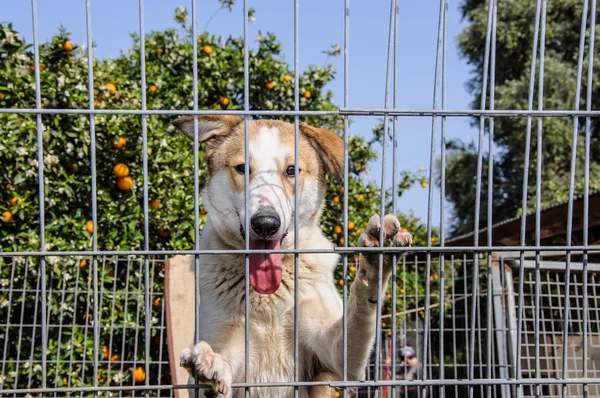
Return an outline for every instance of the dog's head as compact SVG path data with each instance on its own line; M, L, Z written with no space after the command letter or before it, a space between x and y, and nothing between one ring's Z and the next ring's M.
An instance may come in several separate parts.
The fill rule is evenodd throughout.
M240 116L220 115L198 116L198 139L207 145L205 155L208 167L208 176L203 193L203 204L207 210L209 219L220 237L233 246L242 249L244 245L244 230L246 211L250 221L250 249L279 250L285 237L294 231L295 180L298 179L299 229L318 222L324 203L325 177L328 172L341 179L344 149L343 142L334 132L304 124L300 124L298 170L295 169L295 148L294 125L274 120L253 120L248 122L249 144L249 168L245 164L245 137L243 120ZM281 280L281 254L252 254L250 258L252 287L258 292L266 294L276 292ZM194 139L194 117L182 117L172 123L189 138ZM245 204L245 171L249 170L249 204L247 210Z

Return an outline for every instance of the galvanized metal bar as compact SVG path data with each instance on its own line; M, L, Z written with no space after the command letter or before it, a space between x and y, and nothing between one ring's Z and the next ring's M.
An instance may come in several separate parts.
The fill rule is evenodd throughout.
M446 22L445 17L446 16L445 9L446 0L440 0L439 5L438 27L436 51L436 61L434 71L433 110L438 108L440 85L440 78L443 49L444 31ZM433 116L432 120L429 162L428 191L427 223L426 228L427 247L432 247L432 228L433 194L433 176L435 164L435 154L437 125L436 127L437 117ZM431 276L431 253L427 252L426 257L425 298L423 353L423 367L422 378L426 381L428 359L430 324ZM427 397L427 389L423 387L422 392L423 397Z
M43 135L43 124L41 114L37 114L36 117L38 177L38 186L40 246L40 250L45 250L45 193L44 170L44 163L43 154L44 150ZM47 379L47 359L48 337L46 327L47 298L46 295L46 265L45 256L39 258L40 267L41 287L41 321L42 329L41 333L42 347L42 357L41 361L42 371L42 387L46 387ZM31 0L32 12L33 39L34 55L34 69L36 110L41 109L40 53L38 37L37 0Z
M589 199L590 161L590 148L591 120L588 116L585 120L585 139L584 180L583 219L583 245L589 244ZM591 110L592 104L593 75L596 20L596 0L592 0L591 7L588 58L587 84L586 101L586 110ZM582 348L583 370L583 377L587 377L588 373L588 342L589 302L586 296L583 301L583 343ZM588 253L584 251L583 260L583 289L584 295L588 290ZM588 394L588 386L584 384L584 395Z
M480 116L479 123L479 136L478 145L477 168L476 186L475 190L476 194L476 198L474 214L474 233L473 246L479 246L479 230L481 199L480 195L481 191L483 144L483 139L485 124L484 116ZM470 340L471 361L470 366L469 378L473 380L475 369L475 338L477 315L477 302L479 294L478 290L479 286L479 255L474 255L473 287L472 306L472 326ZM488 0L488 11L485 43L483 73L482 78L482 87L480 109L482 110L486 109L488 75L493 11L492 0ZM469 386L469 398L473 398L473 387Z
M521 246L526 246L526 229L527 207L529 180L530 149L531 145L532 116L528 114L527 118L525 144L522 199L522 211L520 241ZM534 28L534 34L532 48L532 54L528 94L528 111L533 111L533 106L537 53L540 22L541 6L542 0L536 0L536 6ZM521 347L524 298L523 294L524 284L524 251L520 252L519 287L519 293L518 316L516 340L516 347ZM516 348L515 368L516 368L514 377L518 380L521 379L521 350ZM517 384L516 389L517 397L523 397L523 390L521 386Z
M141 115L142 139L143 186L144 241L144 250L150 250L149 225L149 218L148 171L148 148L147 125L147 115ZM150 347L151 331L150 327L151 311L149 265L149 260L148 256L144 256L144 297L145 315L144 319L145 333L144 341L145 345L145 374L150 376ZM147 110L146 81L145 39L145 32L144 21L145 17L144 6L144 0L138 0L139 8L140 56L140 72L141 78L140 82L141 90L141 110ZM150 377L145 377L145 384L149 386ZM148 397L147 391L145 396Z
M31 108L0 108L0 114L60 114L83 115L169 115L173 116L216 115L263 116L350 116L433 116L464 117L492 116L497 117L520 117L524 116L541 117L571 117L575 116L586 117L600 117L600 110L573 110L565 109L543 110L525 110L513 109L497 110L449 109L441 110L410 108L403 109L383 108L341 108L337 110L325 111L303 110L299 112L288 110L193 110L149 109L145 111L138 109L127 110L123 109L57 109L45 108L41 109Z
M492 356L494 352L492 345L494 333L494 326L492 317L494 294L491 287L494 285L492 264L493 260L492 252L488 252L487 257L487 287L489 291L486 302L487 306L486 311L486 353L487 378L492 378ZM487 174L488 178L487 185L487 245L492 247L493 227L492 229L494 186L493 182L494 164L494 117L488 118L488 167ZM497 12L497 0L493 0L493 6L490 57L489 107L490 111L495 109L495 83L496 61ZM492 397L492 392L496 393L492 386L488 386L486 393L488 397ZM502 355L499 351L498 356Z
M567 222L566 243L569 247L572 243L573 225L573 207L575 183L575 178L577 158L577 151L579 131L579 117L573 117L573 129L571 147L571 155L569 193L567 216ZM565 315L563 325L563 357L562 378L568 378L568 346L567 341L569 333L569 324L571 315L570 302L571 253L567 252L565 272ZM580 107L581 89L583 70L583 65L585 49L586 34L589 0L584 0L581 19L580 38L578 54L575 101L574 107L577 111ZM563 386L562 393L564 398L567 394L567 388ZM589 54L592 59L594 54Z
M294 116L294 183L294 249L299 251L299 211L300 207L299 202L299 175L300 171L299 166L299 160L300 156L299 147L299 115ZM299 367L299 338L298 334L299 324L299 255L297 252L294 256L294 337L294 382L299 381L300 370ZM299 0L294 0L294 110L299 112ZM294 387L294 397L299 398L299 393L298 387Z
M385 232L384 219L386 208L386 172L387 142L389 126L389 115L384 116L382 140L381 161L382 166L381 177L381 184L380 205L379 209L380 215L379 246L384 248L385 242ZM379 260L377 287L376 322L375 349L375 361L374 378L377 382L380 377L381 335L381 320L383 273L384 254L380 252ZM393 62L394 26L396 6L397 0L391 0L390 5L390 13L388 38L387 59L385 86L384 106L389 108L390 102L390 86L393 70ZM375 397L379 397L381 392L379 388L375 392Z
M244 147L245 171L244 175L245 211L244 227L245 249L249 251L249 232L250 224L249 209L250 187L249 177L250 171L250 154L248 117L244 117ZM250 302L249 298L250 294L249 279L249 256L245 254L245 357L245 382L249 383L249 368L250 354L249 343ZM249 112L249 90L250 82L249 73L248 20L248 0L243 0L243 7L244 19L243 23L244 31L243 37L244 43L244 110ZM248 387L245 388L245 397L250 398L250 391Z
M440 380L445 379L445 297L446 293L445 280L445 258L444 253L440 253L439 262L439 273L440 271L439 284L440 319L439 321L440 333L439 344ZM441 124L440 166L440 248L445 246L445 209L444 202L445 204L446 154L446 117L442 115ZM442 100L441 109L446 109L446 96L447 92L446 87L448 27L448 0L444 0L444 6L442 48L441 80ZM441 386L439 392L440 398L444 398L446 393L445 386ZM454 275L452 272L452 277L454 280Z
M348 381L348 366L347 362L348 352L348 321L347 317L348 307L348 257L346 254L343 258L343 278L344 282L343 289L343 319L342 342L343 346L342 351L342 381ZM349 127L348 116L344 116L343 120L344 155L344 194L343 198L344 214L344 247L348 248L348 190L349 186L348 182L349 178ZM344 45L343 49L344 65L344 105L346 108L349 104L349 48L350 18L350 0L344 0ZM347 389L343 389L343 398L348 398L348 393Z

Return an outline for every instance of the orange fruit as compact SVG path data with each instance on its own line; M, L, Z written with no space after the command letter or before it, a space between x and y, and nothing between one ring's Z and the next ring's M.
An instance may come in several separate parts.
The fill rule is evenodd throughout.
M85 268L86 264L87 266L87 261L84 259L82 259L79 264L79 265L81 269Z
M426 181L421 181L421 185L424 189L425 188L428 186L428 182Z
M362 200L360 201L364 200L364 194L360 194L359 196L359 200Z
M71 51L73 50L73 46L71 42L68 40L67 40L63 42L62 46L63 50L67 51Z
M424 318L424 312L423 311L419 311L419 315L423 318Z
M159 54L162 54L164 50L161 48L159 48L155 51Z
M293 79L292 78L290 75L286 74L283 78L285 82L289 82Z
M160 206L160 202L161 203L159 199L156 199L151 202L151 208L155 210Z
M94 106L96 107L100 106L100 102L98 101L94 101Z
M408 229L403 227L402 230L402 232L408 232Z
M153 302L153 304L156 308L157 307L160 305L161 301L161 297L157 297Z
M404 294L405 292L405 290L404 289L400 289L400 294Z
M124 148L127 142L125 138L121 136L113 141L113 147L117 149L121 149Z
M132 376L135 381L135 382L140 383L145 381L145 377L146 377L145 373L144 368L140 367L138 367L134 370L132 370Z
M310 91L306 91L303 96L305 96L303 97L307 99L311 98L311 93Z
M341 123L339 124L338 125L339 130L340 129L344 129L344 125L345 124Z
M152 85L147 89L152 93L153 93L157 91L157 87L156 85Z
M205 46L204 46L203 50L205 54L209 55L213 53L213 50L211 46L207 45Z
M92 233L94 228L93 222L92 220L88 220L86 223L85 229L90 233Z
M168 226L161 226L158 231L159 235L159 236L164 237L169 237L170 235L170 231Z
M387 293L386 298L388 301L391 300L392 297L391 294L388 294Z
M340 187L339 190L339 192L342 196L344 193L344 187Z
M225 97L221 97L220 100L221 105L226 106L229 104L229 99Z
M386 327L386 323L384 322L382 322L382 328L385 328Z
M133 184L131 177L122 177L124 178L120 178L117 180L117 184L118 188L124 191L126 191L130 190Z
M348 230L353 230L355 228L355 224L353 222L349 222L348 225Z
M273 89L275 87L275 83L273 82L267 82L265 85L265 87L269 90Z
M107 347L106 345L102 347L103 353L103 358L106 359L109 357L109 352L108 345Z
M340 286L343 286L344 284L344 280L342 279L341 278L338 282Z
M338 225L337 224L334 228L334 233L339 234L343 233L342 232L342 227Z
M6 222L12 222L14 218L12 213L8 211L6 211L2 213L2 217L4 218Z
M436 239L435 237L431 237L431 243L435 243Z
M10 200L10 204L14 206L15 205L19 202L20 202L18 198L15 196L13 196Z
M354 266L350 266L349 269L349 271L353 273L356 272L356 267Z
M340 202L340 198L337 196L336 195L333 199L334 204L335 203L339 203Z
M3 99L4 99L4 94L2 93L0 93L0 100Z
M119 163L114 166L113 171L113 173L117 178L126 177L129 175L129 170L128 166L122 163Z
M342 245L344 245L344 238L340 238L339 240L339 244Z
M112 361L117 361L119 359L119 355L115 353L115 354L112 355L111 358Z
M105 89L112 95L116 93L117 89L114 83L109 82L105 84Z
M388 336L392 336L392 331L390 330L387 332Z

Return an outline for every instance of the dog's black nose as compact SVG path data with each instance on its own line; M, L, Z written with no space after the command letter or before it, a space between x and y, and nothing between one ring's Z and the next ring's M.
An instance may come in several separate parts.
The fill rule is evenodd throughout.
M265 214L264 213L253 216L251 220L251 226L254 232L261 237L268 238L274 235L279 229L281 225L280 218L275 214L271 213Z

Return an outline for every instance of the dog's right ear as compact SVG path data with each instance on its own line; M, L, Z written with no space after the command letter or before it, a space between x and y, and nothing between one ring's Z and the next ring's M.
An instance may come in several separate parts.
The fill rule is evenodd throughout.
M236 115L198 115L198 137L200 142L207 142L219 137L222 137L228 134L239 124L244 120ZM177 119L171 123L185 135L192 140L194 139L194 116L185 116Z

